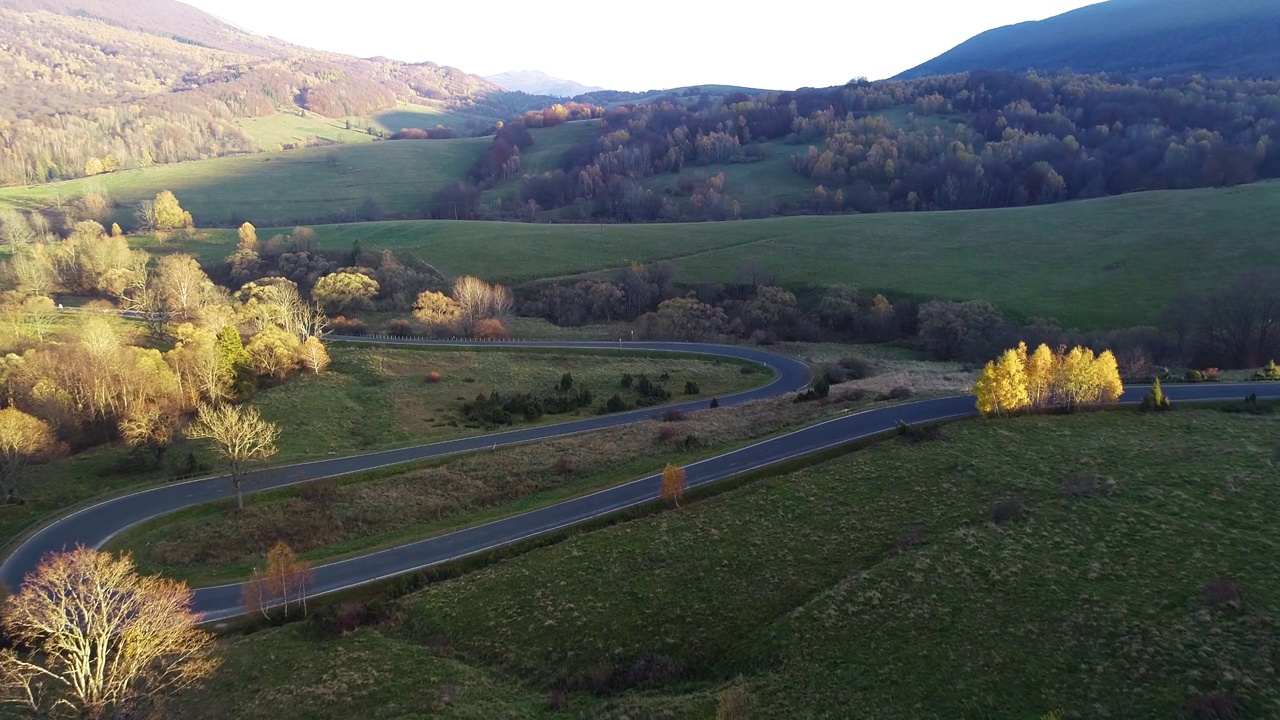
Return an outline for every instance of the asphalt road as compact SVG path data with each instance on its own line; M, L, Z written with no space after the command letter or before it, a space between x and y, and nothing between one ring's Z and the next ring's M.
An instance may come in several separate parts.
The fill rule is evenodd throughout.
M655 499L660 485L660 473L525 513L427 539L316 567L312 596L342 590L490 550L602 517ZM976 415L972 396L958 396L883 407L845 415L686 466L687 487L695 487L893 430L900 420L913 424ZM62 518L30 537L0 567L0 582L15 588L45 553L77 545L99 546L118 533L140 522L187 507L234 496L228 477L218 477L173 484L110 500ZM626 424L659 416L672 406L629 412L402 449L282 467L254 473L252 487L254 491L432 457L528 442ZM778 373L770 385L720 399L722 407L796 391L808 384L809 370L803 363L754 348L680 343L625 343L625 349L685 352L739 358L767 364ZM1255 392L1260 398L1280 398L1280 384L1227 384L1167 385L1166 392L1173 401L1236 400ZM194 605L209 622L242 614L240 584L196 589ZM505 343L514 346L566 348L619 348L618 343ZM689 410L705 409L708 398L674 405ZM1134 387L1126 396L1126 402L1136 402L1146 390Z

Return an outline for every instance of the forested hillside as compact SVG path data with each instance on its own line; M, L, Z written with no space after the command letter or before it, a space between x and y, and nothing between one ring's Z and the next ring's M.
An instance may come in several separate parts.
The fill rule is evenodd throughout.
M854 82L842 87L751 96L741 93L684 103L667 100L618 106L606 114L598 136L569 149L557 170L522 177L521 202L541 209L556 208L564 219L596 218L623 221L736 218L751 215L1011 207L1099 197L1139 190L1229 186L1280 175L1280 82L1203 78L1133 81L1066 73L1049 76L978 72L910 81ZM783 152L789 157L790 172L812 181L813 192L801 199L781 198L752 209L740 202L729 169L737 165L768 162ZM451 189L440 199L451 207L470 199L468 217L492 216L495 209L479 206L479 195ZM490 165L498 169L520 144L500 135L495 139ZM664 193L645 180L663 174L676 174L680 180ZM480 190L504 177L502 171L472 174Z
M149 165L256 151L260 147L233 122L238 119L306 111L330 118L365 116L409 103L431 103L479 118L461 134L480 134L492 128L493 120L550 104L548 98L503 92L482 78L430 63L409 64L380 58L362 59L305 49L245 32L173 0L0 0L0 72L6 80L0 103L0 184L39 183Z
M900 75L900 80L978 70L1055 71L1070 69L1080 73L1118 73L1142 78L1196 74L1274 79L1280 71L1280 4L1270 0L1110 0L1037 22L1029 22L992 29L978 35L947 52Z

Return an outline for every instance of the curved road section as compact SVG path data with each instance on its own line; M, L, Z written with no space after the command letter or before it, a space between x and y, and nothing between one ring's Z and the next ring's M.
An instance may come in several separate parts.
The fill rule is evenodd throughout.
M316 567L312 596L350 588L487 551L580 524L655 500L660 486L660 475L654 475L528 512L392 548ZM893 430L900 420L913 425L975 415L973 397L959 396L884 407L841 416L686 466L688 488L704 485ZM0 566L0 582L15 588L45 553L76 545L99 546L126 528L176 510L234 496L225 476L160 487L104 502L56 521L29 538ZM673 406L667 406L377 453L283 467L254 474L253 489L259 491L314 479L473 450L512 445L627 424L656 417ZM721 399L722 407L797 391L809 382L809 369L804 363L753 348L671 343L626 343L623 349L706 354L759 362L774 369L778 377L769 385ZM1280 384L1203 384L1166 386L1165 391L1173 401L1238 400L1254 392L1259 398L1280 398ZM194 604L208 622L242 615L240 584L196 589ZM506 343L515 347L618 349L616 343ZM674 405L687 410L706 408L706 399ZM1134 402L1146 390L1135 388L1129 394Z

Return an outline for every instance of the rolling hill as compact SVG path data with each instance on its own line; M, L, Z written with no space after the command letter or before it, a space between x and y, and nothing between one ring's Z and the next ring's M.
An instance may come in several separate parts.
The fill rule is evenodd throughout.
M506 90L524 92L530 94L569 98L606 89L595 86L589 86L573 81L554 77L539 71L524 70L526 71L510 71L486 77L486 80Z
M668 260L682 284L740 281L753 270L796 290L845 283L870 291L917 298L986 299L1015 318L1051 317L1078 329L1108 329L1156 323L1168 302L1182 289L1206 291L1226 285L1249 268L1280 267L1280 183L1270 181L1236 188L1153 192L1037 207L972 211L777 218L714 223L607 224L603 225L448 221L398 221L316 226L316 240L323 249L347 250L357 241L366 249L389 249L414 254L449 276L471 274L512 285L554 279L568 281L609 274L632 263ZM192 239L172 238L160 247L143 235L134 244L156 252L187 252L213 267L236 248L236 230L199 230Z
M0 148L0 184L29 184L296 145L332 144L341 135L323 127L317 118L334 120L347 129L383 134L407 127L446 125L461 135L484 134L498 120L549 105L553 98L504 91L480 77L429 62L406 63L384 58L359 58L300 47L245 31L176 0L0 0L0 74L6 81L0 97L0 122L5 124L6 141ZM240 121L284 115L258 136ZM441 115L441 120L413 118L415 114Z
M1198 74L1274 79L1280 72L1280 4L1270 0L1110 0L1040 21L1000 27L978 35L938 57L900 74L897 79L909 79L977 70L1052 71L1067 69L1086 74L1102 72L1147 77Z

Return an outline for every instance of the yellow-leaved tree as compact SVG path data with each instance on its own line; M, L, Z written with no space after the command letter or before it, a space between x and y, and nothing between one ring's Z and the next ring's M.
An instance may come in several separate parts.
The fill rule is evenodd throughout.
M989 362L975 385L974 391L977 396L977 408L985 414L998 414L1002 415L1023 409L1030 404L1027 387L1027 378L1024 365L1025 345L1021 350L1017 349L1006 350L997 361Z
M1099 354L1094 364L1094 378L1099 387L1099 398L1094 402L1107 403L1114 403L1118 401L1124 390L1115 356L1109 349Z
M1054 395L1062 403L1072 407L1095 402L1097 395L1097 384L1094 377L1094 354L1092 350L1078 346L1061 357L1054 380Z
M1030 404L1034 407L1043 407L1049 404L1051 397L1051 390L1053 378L1056 370L1056 357L1053 351L1045 344L1041 344L1027 359L1026 366L1027 389Z
M1074 406L1117 402L1124 390L1115 357L1109 350L1096 356L1091 349L1077 346L1068 352L1063 348L1056 353L1043 343L1031 354L1023 342L1015 348L1007 350L996 360L988 363L976 381L973 391L977 398L976 407L986 415L1003 415L1029 407L1038 408L1056 404Z

